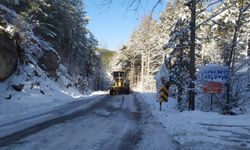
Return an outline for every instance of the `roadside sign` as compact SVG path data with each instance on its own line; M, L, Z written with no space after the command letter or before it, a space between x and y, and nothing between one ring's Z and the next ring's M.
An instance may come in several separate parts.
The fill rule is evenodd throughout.
M229 70L228 67L222 65L210 64L208 65L207 65L200 67L198 78L199 81L204 82L216 82L225 83L227 82Z
M168 100L168 89L163 85L160 90L159 93L160 91L160 102L167 102Z
M218 82L209 82L205 84L204 83L203 90L204 92L210 94L218 94L222 92L222 83Z
M203 92L211 95L211 99L210 110L212 111L213 100L213 96L214 94L218 94L222 92L222 85L226 83L228 79L229 69L228 67L221 65L213 64L209 64L200 67L198 75L198 81L202 83L203 85Z

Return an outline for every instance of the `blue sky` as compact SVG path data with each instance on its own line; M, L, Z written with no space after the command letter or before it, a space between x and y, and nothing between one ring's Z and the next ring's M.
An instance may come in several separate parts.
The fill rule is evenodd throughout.
M138 25L141 17L149 12L153 7L156 1L157 0L143 0L143 4L141 6L138 11L128 10L127 2L131 0L113 0L111 6L101 6L102 0L84 0L86 6L85 6L87 14L91 19L87 27L95 36L99 42L101 48L102 47L107 48L112 50L116 50L120 48L124 44L128 41L131 34ZM163 9L165 4L163 4L158 6L155 12L155 16L159 16L160 13Z

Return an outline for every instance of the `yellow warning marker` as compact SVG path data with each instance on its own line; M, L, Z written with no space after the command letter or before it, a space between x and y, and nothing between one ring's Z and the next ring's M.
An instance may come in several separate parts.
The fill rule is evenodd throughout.
M167 101L168 97L166 94L162 93L160 96L160 98L164 100L165 101Z
M162 86L160 90L160 92L163 91L164 93L168 93L168 91L166 87L164 86Z
M161 102L167 102L168 100L168 91L166 87L164 86L162 86L159 92L160 92L160 98Z

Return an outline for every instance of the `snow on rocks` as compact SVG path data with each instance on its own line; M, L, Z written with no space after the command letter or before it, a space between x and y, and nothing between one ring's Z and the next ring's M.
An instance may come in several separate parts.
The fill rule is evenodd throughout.
M36 36L32 30L32 26L30 25L26 22L21 19L20 18L13 10L11 10L0 4L0 9L1 19L4 24L0 24L0 28L9 33L15 41L19 47L19 54L23 56L21 57L20 58L20 63L28 65L31 64L35 66L37 69L38 65L40 67L45 71L46 71L49 76L56 78L57 74L56 72L59 66L60 60L60 58L57 52L53 49L51 45L43 40Z
M0 42L1 40L0 49L0 81L2 81L9 77L15 70L16 69L18 57L17 46L14 41L14 40L11 39L9 33L0 29Z
M19 53L18 65L12 75L7 79L0 83L0 115L1 125L10 122L33 115L38 113L45 112L55 107L72 101L76 98L82 97L82 94L74 86L71 78L66 78L67 74L63 75L58 71L60 59L57 53L50 44L42 40L33 33L32 28L28 23L21 20L17 14L13 11L0 4L0 30L3 30L9 33L18 45L18 55ZM53 63L51 60L47 61L52 63L53 67L46 63L46 55L48 59L53 59ZM67 87L63 82L73 85L71 87ZM58 74L58 78L61 82L54 81ZM53 79L48 78L48 75L52 75Z
M110 93L107 91L96 91L92 93L91 92L90 96L97 95L105 95Z
M2 14L4 14L4 18L11 24L12 24L16 25L18 21L17 20L18 15L17 14L15 11L11 10L4 6L5 5L0 4L0 14L4 13Z

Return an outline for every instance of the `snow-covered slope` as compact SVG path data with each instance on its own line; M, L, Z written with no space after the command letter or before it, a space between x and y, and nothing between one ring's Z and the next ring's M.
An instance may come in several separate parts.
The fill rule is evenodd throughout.
M19 55L18 65L15 72L7 79L0 83L0 119L3 123L5 119L9 120L16 119L12 117L24 116L28 114L41 111L45 109L63 104L73 100L78 97L91 92L86 87L86 93L80 93L74 85L73 80L63 65L60 65L60 59L56 51L52 48L50 44L36 36L33 32L31 26L20 18L18 14L11 10L0 4L0 28L9 34L15 41L19 47L17 50ZM51 75L51 72L47 72L46 65L54 65L58 62L58 68L54 70L54 76ZM44 64L38 61L45 58L49 55L48 59L54 59L52 60L46 60L51 64Z

